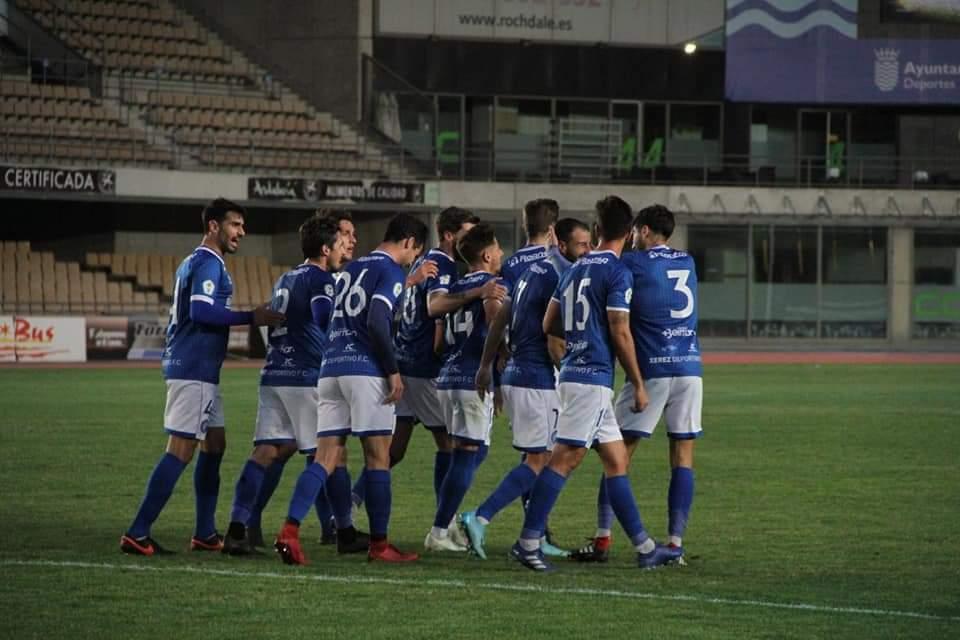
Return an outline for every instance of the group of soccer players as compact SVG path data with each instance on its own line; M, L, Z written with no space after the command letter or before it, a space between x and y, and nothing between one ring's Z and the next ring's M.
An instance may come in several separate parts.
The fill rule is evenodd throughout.
M666 246L675 226L672 212L657 204L636 214L624 200L610 195L597 203L593 227L572 218L560 219L556 201L538 198L523 207L527 244L505 261L492 226L457 206L443 210L437 221L438 246L424 253L428 229L418 218L402 212L390 220L381 243L371 254L355 259L356 235L349 212L319 211L299 228L304 262L277 280L271 301L248 313L230 310L232 286L222 255L235 252L244 233L244 208L220 198L203 209L204 241L178 268L163 363L167 392L164 426L169 435L167 450L150 476L138 513L120 541L123 552L148 556L167 553L149 533L199 443L200 449L194 475L197 518L190 549L248 556L264 545L260 515L278 485L285 463L299 451L306 458L273 548L287 564L308 564L298 535L301 524L315 508L324 531L322 542L335 543L339 553L366 552L370 561L409 562L419 558L388 543L392 467L402 460L418 421L432 433L436 448L434 467L435 518L423 544L427 551L469 552L486 559L485 532L495 515L517 499L526 507L520 535L509 554L535 572L553 569L547 556L567 556L580 562L606 562L615 516L633 544L641 569L683 562L682 540L694 494L693 442L701 434L702 368L696 329L696 274L691 256ZM229 527L223 537L214 525L226 424L218 384L231 324L268 325L267 359L262 369L253 450L236 483ZM649 437L663 416L670 440L669 539L660 545L645 531L627 473L638 440ZM597 531L586 546L568 554L550 543L547 518L568 477L593 447L603 466L597 500ZM475 510L459 510L490 445L494 414L505 410L521 460ZM360 439L365 464L353 485L347 465L346 438L352 434ZM352 510L362 504L368 513L369 534L355 529ZM614 399L615 362L621 365L627 381Z

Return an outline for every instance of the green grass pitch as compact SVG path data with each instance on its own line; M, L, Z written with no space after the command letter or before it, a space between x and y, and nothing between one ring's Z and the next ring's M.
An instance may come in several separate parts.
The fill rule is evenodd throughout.
M621 530L615 530L615 552L608 566L561 565L553 575L533 575L505 558L522 522L520 507L511 505L488 528L488 559L429 554L414 566L368 565L363 557L342 558L318 544L319 528L314 519L303 526L310 567L285 567L272 555L245 560L185 551L193 525L192 466L153 531L158 541L180 552L171 558L141 559L120 555L117 540L131 519L165 440L161 425L165 389L157 370L0 370L0 638L406 638L578 638L909 638L960 638L960 368L953 366L709 366L705 376L704 437L696 446L697 494L686 538L690 566L640 573ZM433 517L432 440L418 429L406 460L395 471L391 538L404 549L419 549ZM249 451L258 390L256 369L229 369L222 375L229 445L223 468L218 523L225 530L236 476ZM664 536L668 474L666 436L659 432L639 449L630 473L648 530ZM568 484L550 520L560 542L573 547L593 532L598 464L592 454ZM463 506L474 509L517 459L502 417L495 428L493 448ZM301 462L293 460L264 518L266 534L279 527ZM351 470L356 475L359 449L351 443Z

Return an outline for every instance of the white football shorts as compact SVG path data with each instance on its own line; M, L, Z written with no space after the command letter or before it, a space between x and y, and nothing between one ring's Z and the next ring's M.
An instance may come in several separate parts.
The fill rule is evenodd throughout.
M639 413L634 413L630 410L632 406L634 388L630 382L626 382L619 393L615 407L616 417L625 436L647 438L651 436L662 416L665 418L668 437L675 439L691 439L699 437L702 433L701 418L703 393L702 378L698 376L683 376L681 377L653 378L643 381L650 401L647 408Z
M442 431L446 429L435 379L403 376L404 392L396 407L396 417L401 418L413 418L421 423L428 429L432 431Z
M164 418L164 428L167 433L190 439L204 441L208 428L222 428L226 425L222 401L218 385L194 380L166 380L167 391Z
M593 385L569 382L560 382L559 389L561 406L557 429L556 442L579 447L590 447L596 442L602 444L622 440L622 435L615 418L612 404L613 390L603 385Z
M513 437L513 447L521 452L538 453L552 450L561 407L559 393L554 389L535 389L506 385L501 386L504 409L510 420Z
M388 381L384 378L369 376L341 376L322 378L318 381L317 430L316 437L351 435L362 437L384 435L392 435L395 421L395 405L383 403L389 393Z
M494 409L492 394L487 394L482 402L475 390L452 389L438 391L440 398L444 419L448 434L461 440L475 445L490 444L490 434L492 429Z
M295 442L300 452L307 453L316 450L318 392L316 387L288 387L261 385L259 389L258 406L254 436L254 444L281 444Z

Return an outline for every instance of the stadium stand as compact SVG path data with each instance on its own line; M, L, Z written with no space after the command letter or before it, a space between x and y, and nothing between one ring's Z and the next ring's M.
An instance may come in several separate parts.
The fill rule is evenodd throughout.
M150 145L144 131L126 126L116 111L111 110L101 101L94 98L87 87L31 83L28 77L5 75L0 83L0 118L3 124L2 144L5 156L11 159L27 159L70 161L83 161L91 158L108 162L162 167L170 164L172 156L168 150Z
M1 111L5 133L0 138L0 155L20 161L100 162L116 165L159 165L185 169L248 170L281 170L294 173L323 171L329 177L396 175L403 172L383 151L341 120L314 108L168 0L16 0L16 4L52 33L104 72L93 79L93 88L37 83L37 77L3 75Z
M183 256L88 252L82 261L57 261L53 252L33 250L29 242L1 242L0 247L0 311L26 313L166 313L172 299L175 271ZM270 265L266 258L255 256L227 256L227 264L234 281L233 307L250 308L270 299L272 284L285 270L284 266Z

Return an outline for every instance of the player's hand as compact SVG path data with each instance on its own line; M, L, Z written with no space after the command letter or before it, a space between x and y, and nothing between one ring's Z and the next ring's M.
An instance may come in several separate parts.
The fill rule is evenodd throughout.
M486 394L490 390L492 378L491 369L488 367L481 367L478 371L475 377L475 386L481 401L484 400Z
M494 388L494 415L498 416L502 413L503 409L503 398L500 386L499 387Z
M496 364L498 373L503 374L508 362L508 358L501 354L497 359Z
M634 404L631 410L634 413L642 412L649 404L649 398L644 386L640 385L634 389Z
M273 327L281 324L286 320L285 315L272 309L269 304L264 304L253 309L253 326L269 326Z
M492 278L480 287L480 295L482 299L494 299L501 302L505 299L507 291L506 287L499 283L498 279Z
M408 274L406 281L407 287L415 286L428 279L437 276L438 272L438 267L436 262L431 260L424 260L416 270Z
M401 397L404 390L403 382L399 373L395 373L388 376L389 393L382 403L385 404L395 404Z

